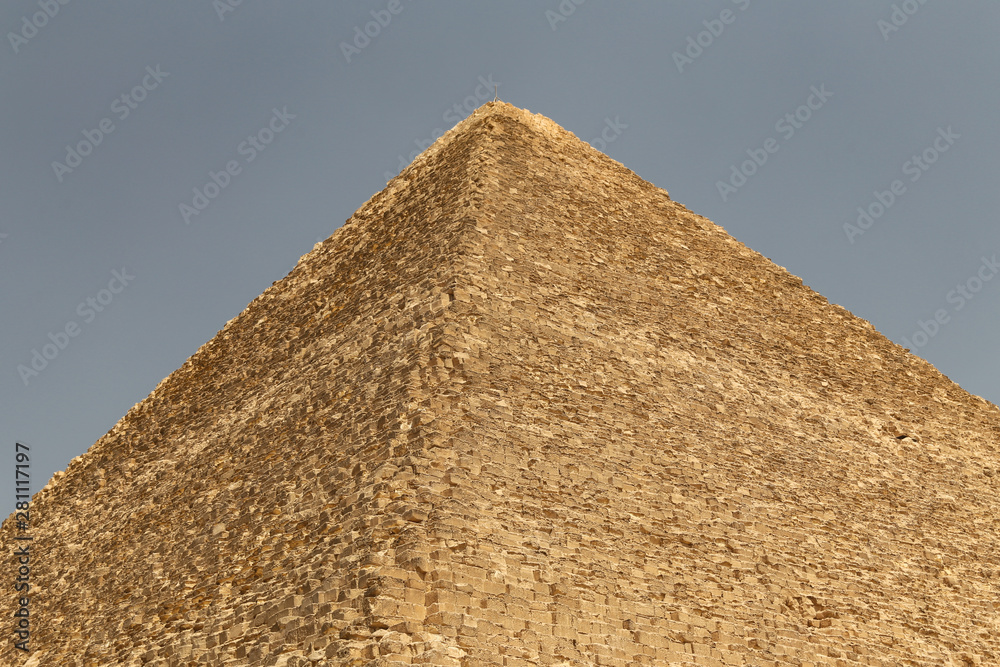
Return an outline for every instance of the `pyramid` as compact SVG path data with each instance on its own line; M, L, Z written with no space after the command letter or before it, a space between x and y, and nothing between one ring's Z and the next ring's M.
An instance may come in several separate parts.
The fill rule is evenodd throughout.
M1000 664L1000 413L857 318L545 117L491 101L450 130L125 415L111 430L32 498L27 529L10 516L0 528L0 548L9 556L31 535L29 652L14 648L15 594L0 595L0 611L7 624L0 665L67 666L537 665L834 666Z

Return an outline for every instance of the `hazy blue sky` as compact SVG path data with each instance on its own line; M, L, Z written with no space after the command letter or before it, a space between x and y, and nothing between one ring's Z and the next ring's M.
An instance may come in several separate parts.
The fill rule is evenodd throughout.
M926 359L969 391L1000 403L1000 304L998 204L1000 8L994 0L775 2L744 0L676 2L370 0L362 2L227 0L154 3L150 0L7 0L0 11L1 114L0 307L0 441L11 472L15 439L33 447L32 492L87 449L125 413L321 239L327 237L425 145L499 90L501 99L553 119L766 256ZM34 351L51 356L36 376L18 370L32 366Z

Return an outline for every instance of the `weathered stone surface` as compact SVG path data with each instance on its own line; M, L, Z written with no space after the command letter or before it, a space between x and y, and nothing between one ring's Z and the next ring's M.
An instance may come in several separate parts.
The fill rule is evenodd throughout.
M33 499L33 659L37 665L698 665L963 665L1000 663L998 408L967 392L789 274L552 122L506 104L490 102L451 130L160 385ZM0 549L13 553L13 517L2 524ZM0 650L0 664L26 664L7 641ZM0 615L11 619L13 595L4 595Z

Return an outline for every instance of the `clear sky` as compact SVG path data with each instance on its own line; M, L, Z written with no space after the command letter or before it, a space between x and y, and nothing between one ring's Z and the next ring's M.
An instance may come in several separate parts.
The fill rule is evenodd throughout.
M1000 304L998 203L1000 7L994 0L842 0L836 3L747 0L676 2L367 0L363 2L230 0L166 2L147 0L7 0L0 9L0 115L0 314L0 436L7 478L13 479L15 440L32 447L31 490L36 491L100 436L322 238L327 237L434 138L493 96L551 118L755 249L919 355L974 394L1000 403Z

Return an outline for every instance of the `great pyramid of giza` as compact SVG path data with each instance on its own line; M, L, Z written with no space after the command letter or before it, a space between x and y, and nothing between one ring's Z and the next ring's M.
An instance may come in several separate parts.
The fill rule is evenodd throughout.
M535 665L837 666L1000 665L1000 456L1000 413L854 316L545 117L491 101L450 130L165 380L31 500L30 652L15 649L16 596L9 585L0 600L5 633L0 665L94 666ZM22 534L12 514L1 526L0 547L11 564Z

